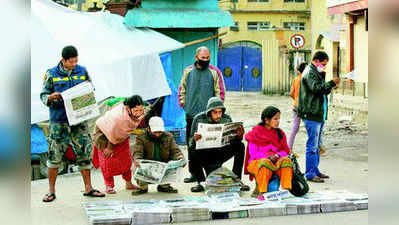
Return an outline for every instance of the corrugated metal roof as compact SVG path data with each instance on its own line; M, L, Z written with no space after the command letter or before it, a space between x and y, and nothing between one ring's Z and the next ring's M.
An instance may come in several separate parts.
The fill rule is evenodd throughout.
M226 11L220 10L206 10L184 9L146 9L141 8L129 10L125 17L124 22L128 27L139 27L162 28L218 28L223 27L230 26L234 25L233 19L230 13Z

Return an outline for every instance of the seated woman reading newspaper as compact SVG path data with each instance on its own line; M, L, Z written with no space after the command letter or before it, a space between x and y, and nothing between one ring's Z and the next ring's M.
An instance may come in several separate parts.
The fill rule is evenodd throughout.
M272 105L263 110L261 117L261 122L245 135L246 140L248 141L246 162L245 167L245 173L250 175L250 181L255 177L256 183L256 187L252 195L254 197L262 198L263 193L267 192L268 184L273 174L277 174L280 179L281 187L284 189L290 190L292 186L292 175L293 177L292 163L288 156L290 154L290 150L288 146L285 133L279 128L280 114L280 110Z
M101 170L103 175L107 194L115 194L114 185L114 176L121 175L126 182L126 189L131 190L136 189L136 186L131 183L132 175L131 171L132 161L130 146L130 133L137 128L142 120L145 116L142 97L135 95L115 105L101 117L96 122L96 126L94 136L94 141L93 164L95 168L101 167Z

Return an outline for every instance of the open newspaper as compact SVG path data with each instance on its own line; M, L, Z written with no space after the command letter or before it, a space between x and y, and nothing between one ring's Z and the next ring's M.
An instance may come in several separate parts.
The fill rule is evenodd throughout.
M134 176L135 178L148 183L163 184L171 183L175 183L179 181L179 177L181 177L182 173L182 166L187 163L184 159L175 161L171 161L168 163L150 160L140 160L140 167L135 170Z
M237 136L237 128L244 124L241 122L229 122L231 123L217 124L211 124L199 123L197 133L201 134L202 138L196 142L196 149L218 148L223 147L230 144L230 141Z
M100 114L95 97L94 92L94 87L90 82L86 81L66 90L61 93L64 103L69 124L70 125L75 125L98 116Z

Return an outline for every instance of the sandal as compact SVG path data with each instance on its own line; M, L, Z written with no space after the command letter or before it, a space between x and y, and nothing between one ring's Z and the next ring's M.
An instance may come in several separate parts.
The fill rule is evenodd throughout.
M91 197L105 197L105 194L104 194L99 191L95 189L92 189L92 190L88 192L83 194L84 196ZM95 194L96 193L98 194Z
M169 185L167 186L163 186L159 185L157 186L157 190L158 192L171 193L178 193L178 190Z
M115 192L114 188L110 187L107 187L105 191L107 194L116 194L116 190Z
M132 195L135 195L133 196L144 194L148 192L148 189L135 189L132 191Z
M43 202L51 202L55 200L56 198L56 197L55 193L48 193L48 195L47 193L43 199Z

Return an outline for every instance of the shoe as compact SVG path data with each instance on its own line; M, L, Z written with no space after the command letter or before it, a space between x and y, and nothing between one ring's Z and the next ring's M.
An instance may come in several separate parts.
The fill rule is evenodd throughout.
M169 185L167 186L163 186L159 185L157 186L157 190L158 192L171 193L178 193L178 190Z
M324 180L322 179L318 176L314 176L313 178L309 179L307 179L308 181L318 183L324 183Z
M319 149L319 154L321 155L325 154L326 150L325 150L324 146L321 146Z
M203 192L205 190L203 186L200 184L197 185L191 188L191 192Z
M197 181L197 179L195 177L191 176L188 178L186 178L184 179L184 183L192 183Z
M250 187L248 185L242 184L241 189L240 187L240 191L245 191L243 192L250 191Z
M148 192L148 189L136 189L132 191L132 195L135 195L133 196L144 194Z
M319 177L325 179L329 179L330 177L328 175L324 174L320 174Z

